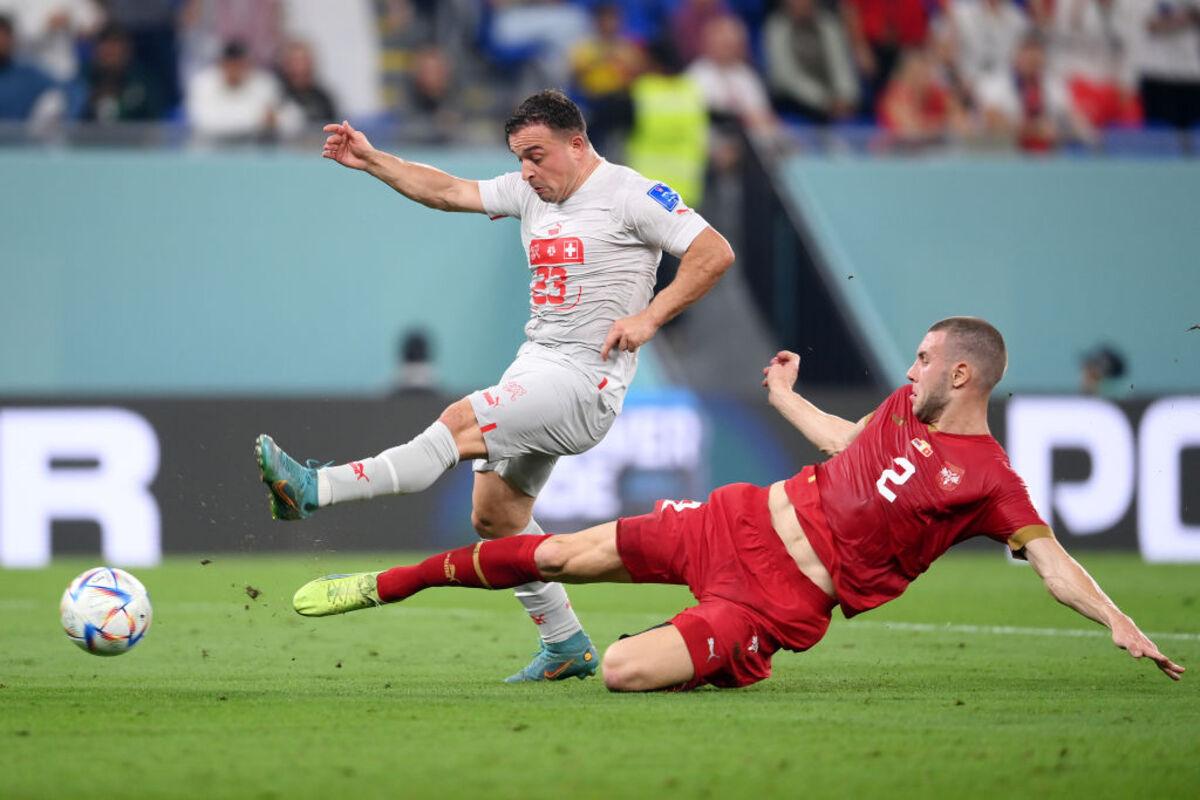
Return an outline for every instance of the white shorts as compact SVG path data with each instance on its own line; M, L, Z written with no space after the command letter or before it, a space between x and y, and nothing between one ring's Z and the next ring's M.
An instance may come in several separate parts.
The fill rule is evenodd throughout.
M559 456L579 454L590 449L604 437L617 415L613 394L603 377L598 383L582 371L568 364L565 357L540 347L525 345L495 385L468 395L486 444L489 458L476 460L473 465L475 472L494 471L516 488L535 498L547 481Z

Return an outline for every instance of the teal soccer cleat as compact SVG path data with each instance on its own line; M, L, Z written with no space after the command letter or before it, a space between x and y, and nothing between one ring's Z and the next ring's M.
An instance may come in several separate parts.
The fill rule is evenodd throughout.
M263 481L268 487L272 518L282 520L299 520L308 518L319 507L316 463L310 460L307 465L301 465L276 445L270 436L263 434L257 438L255 445L255 455Z
M561 680L571 677L582 679L594 674L598 666L598 653L585 632L581 631L561 642L553 643L544 643L531 662L519 672L505 679L505 683L514 683Z

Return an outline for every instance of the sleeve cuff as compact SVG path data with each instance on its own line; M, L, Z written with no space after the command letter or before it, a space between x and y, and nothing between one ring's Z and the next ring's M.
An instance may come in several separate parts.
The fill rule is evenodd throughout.
M690 246L701 233L709 227L709 223L697 212L692 211L688 223L673 236L666 250L670 254L681 258Z
M1046 525L1029 525L1021 528L1016 531L1008 538L1007 543L1014 555L1019 555L1030 541L1042 538L1054 538L1053 531Z
M497 199L498 189L497 184L499 179L494 178L492 179L482 180L478 181L478 185L481 204L485 213L492 219L497 219L506 216L504 212L497 209Z

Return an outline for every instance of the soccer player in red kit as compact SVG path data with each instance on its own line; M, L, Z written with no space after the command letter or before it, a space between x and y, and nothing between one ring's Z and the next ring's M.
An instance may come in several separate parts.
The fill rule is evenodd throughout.
M399 601L429 586L458 586L499 589L531 581L686 583L699 602L664 625L614 643L603 657L604 681L611 690L636 691L694 687L705 683L726 687L745 686L769 676L771 656L778 649L805 651L822 639L837 604L848 618L894 599L952 545L979 534L1006 544L1015 556L1027 559L1056 599L1111 630L1113 642L1136 658L1148 657L1170 678L1178 680L1185 669L1164 656L1066 552L1033 507L1025 487L987 427L987 399L1008 365L1004 340L994 327L978 318L954 317L935 323L922 340L905 385L856 423L822 412L794 391L800 357L781 351L764 370L771 405L831 459L767 488L738 483L714 490L705 503L661 501L653 514L617 520L575 534L514 537L488 541L440 554L413 566L314 580L297 591L293 604L301 615L322 616Z

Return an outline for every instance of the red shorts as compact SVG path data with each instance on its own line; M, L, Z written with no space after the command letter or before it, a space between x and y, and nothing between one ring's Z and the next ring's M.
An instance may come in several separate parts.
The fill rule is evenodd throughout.
M623 563L635 582L686 584L700 603L678 614L670 622L683 634L695 671L693 679L680 688L689 689L706 683L723 687L743 687L770 676L772 654L779 648L802 652L817 643L827 630L835 601L802 574L774 530L768 506L768 488L735 483L715 490L705 504L659 501L654 513L617 520L617 548Z

